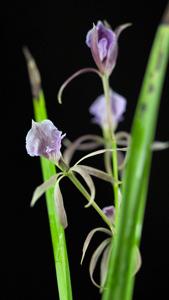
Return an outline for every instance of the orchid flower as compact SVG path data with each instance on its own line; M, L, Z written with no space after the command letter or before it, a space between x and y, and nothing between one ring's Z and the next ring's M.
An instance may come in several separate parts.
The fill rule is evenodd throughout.
M94 25L92 29L87 33L86 39L86 43L87 45L91 50L93 58L101 74L105 74L109 76L112 72L116 64L116 62L118 54L118 39L121 32L131 24L125 24L120 26L114 31L109 27L107 23L103 23L100 21L98 21L96 26Z
M119 94L112 90L110 90L110 100L111 116L113 128L115 130L117 127L119 122L123 120L123 115L126 109L126 104L127 102L125 98ZM106 96L102 95L96 98L96 99L92 104L89 109L89 112L94 116L92 120L95 123L99 125L104 129L106 129L108 127L107 120L107 114L105 97Z
M32 121L32 127L29 131L26 137L26 147L27 153L31 156L42 156L48 159L58 162L61 156L61 151L60 153L61 146L61 142L65 135L66 134L62 135L62 132L58 130L50 120L45 120L41 122L36 122Z

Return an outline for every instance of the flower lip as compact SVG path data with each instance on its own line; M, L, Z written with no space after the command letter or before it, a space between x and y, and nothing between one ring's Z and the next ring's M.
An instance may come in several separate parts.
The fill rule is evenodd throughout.
M32 121L32 127L27 134L26 139L26 147L27 153L31 156L42 156L52 160L57 161L60 159L61 155L60 148L61 150L61 141L65 135L66 134L62 135L62 132L58 130L50 120L45 120L41 122L38 122Z

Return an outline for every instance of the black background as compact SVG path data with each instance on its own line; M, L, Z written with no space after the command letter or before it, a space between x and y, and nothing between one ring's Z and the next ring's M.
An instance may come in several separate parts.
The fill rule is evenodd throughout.
M111 78L111 86L118 92L125 96L128 101L128 109L125 116L125 121L120 125L119 129L130 131L131 124L138 95L154 33L159 22L167 1L136 1L84 1L44 2L39 5L28 2L21 5L15 3L10 5L2 10L4 36L1 47L4 52L1 58L1 66L5 61L5 69L1 68L3 80L1 119L1 170L3 177L1 200L1 216L3 233L1 247L3 251L1 258L3 285L4 289L0 293L3 300L14 299L18 300L27 299L58 299L52 250L47 215L44 198L31 210L29 206L32 193L35 187L42 182L39 160L28 156L25 150L25 135L30 128L33 115L30 87L24 58L22 52L23 45L28 45L37 62L42 76L43 86L47 101L48 114L59 129L67 133L67 137L72 140L79 136L90 132L100 134L100 129L91 124L88 108L91 103L102 91L101 83L95 75L89 74L75 80L65 91L63 97L63 105L59 106L56 99L59 87L67 77L80 68L94 66L90 52L85 43L85 37L87 32L98 19L106 19L114 27L121 23L132 22L133 26L127 30L121 35L118 62ZM166 298L165 293L168 289L169 266L168 253L169 230L168 179L168 159L169 151L154 154L146 213L141 248L143 263L142 267L137 276L134 299L154 299L158 293L161 299ZM93 209L84 210L85 200L66 179L62 186L69 222L69 226L66 232L72 279L74 299L99 299L98 290L91 284L88 274L88 265L90 256L95 247L104 236L97 237L93 242L87 256L83 267L80 267L80 261L81 251L84 239L89 230L102 224ZM165 83L160 110L156 139L165 140L169 137L168 122L169 109L168 78ZM104 206L111 203L111 191L107 190L107 186L96 181L98 199L99 205Z

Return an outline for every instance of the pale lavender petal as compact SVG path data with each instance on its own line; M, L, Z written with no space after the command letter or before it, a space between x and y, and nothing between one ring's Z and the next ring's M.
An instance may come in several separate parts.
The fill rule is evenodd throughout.
M110 47L113 42L114 44L115 39L115 35L116 36L114 32L109 28L106 27L108 26L106 26L100 21L99 20L97 24L98 36L98 40L100 40L104 38L107 40L107 45L108 49Z
M64 136L61 131L58 130L50 120L45 120L41 122L36 122L32 121L32 127L29 131L26 137L26 147L27 153L31 156L43 156L49 159L52 159L58 161L61 155L60 149L61 147L61 141Z
M108 50L106 64L105 63L105 68L108 74L111 74L113 70L115 67L117 59L118 53L118 47L117 38L115 43L115 40L114 43L112 43Z
M108 42L106 38L102 38L99 42L98 40L98 46L100 59L102 62L107 55L107 48Z
M91 45L91 39L93 32L93 28L90 30L89 30L86 36L86 44L90 49Z
M124 111L125 113L126 107L126 103L127 105L126 99L121 95L113 91L112 90L111 97L111 102L112 112L114 116L116 122L118 123L118 122L123 120L123 116L122 118Z
M106 116L106 108L105 99L104 95L100 95L102 96L97 97L95 101L92 104L89 109L89 112L94 116L92 120L95 123L99 125L105 124L106 122L107 117Z
M91 52L94 60L100 72L102 73L106 72L104 70L104 65L101 60L100 58L100 54L98 44L98 31L96 26L94 26L92 30L92 33L90 38L91 44Z
M112 123L114 128L116 128L119 122L123 120L123 113L125 112L126 108L126 100L124 97L117 93L111 90L110 93L111 110L112 118ZM95 123L101 126L102 127L107 127L107 116L106 103L104 95L101 95L96 99L90 107L89 110L90 113L94 116L93 121Z

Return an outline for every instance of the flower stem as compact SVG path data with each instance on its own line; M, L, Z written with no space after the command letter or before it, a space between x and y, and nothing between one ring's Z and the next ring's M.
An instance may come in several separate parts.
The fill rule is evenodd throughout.
M67 176L68 176L68 177L81 193L87 200L88 201L90 202L91 198L89 193L88 193L84 187L74 174L73 172L69 172ZM113 234L114 232L114 230L112 225L108 218L106 216L101 209L94 200L91 205L97 212L103 220L108 226L112 232Z
M106 103L107 117L108 131L105 137L105 134L104 136L107 148L109 148L111 144L111 146L114 151L112 152L113 172L114 182L113 186L114 192L114 202L116 210L116 220L117 220L119 204L119 200L118 197L119 193L118 188L119 190L118 181L118 165L117 148L116 139L114 134L112 120L110 102L110 90L108 77L104 75L102 78L103 86L105 97Z

